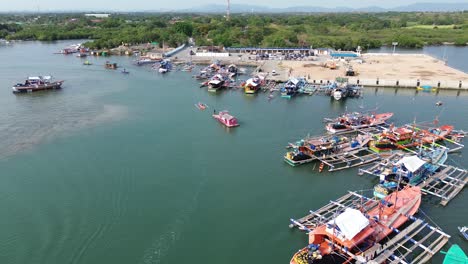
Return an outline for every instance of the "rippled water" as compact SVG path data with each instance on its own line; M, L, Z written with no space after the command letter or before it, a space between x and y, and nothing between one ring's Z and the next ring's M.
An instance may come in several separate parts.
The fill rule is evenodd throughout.
M0 238L0 262L16 264L31 263L146 263L287 263L294 251L306 243L305 235L288 229L288 218L298 217L351 190L370 189L375 183L375 179L357 176L356 170L318 174L314 165L295 168L289 167L282 160L286 144L308 134L323 133L322 117L334 116L345 110L357 110L359 106L395 112L395 123L431 120L437 115L441 121L467 130L468 94L455 92L419 93L404 89L366 89L364 99L335 102L322 96L302 97L286 100L277 97L268 102L266 94L246 96L239 91L225 91L218 95L207 94L188 73L173 72L163 77L147 68L132 67L130 58L114 57L108 59L123 65L131 72L128 76L102 68L105 58L90 58L94 65L84 66L79 58L52 54L70 42L51 43L26 42L9 47L0 47L0 157ZM443 209L434 200L426 199L422 209L453 237L451 241L467 248L456 232L456 226L467 223L466 190ZM30 74L50 74L66 81L63 90L36 94L12 95L10 87ZM212 109L228 109L240 119L240 128L226 130L210 117ZM451 156L450 162L468 168L465 151ZM211 107L205 112L197 110L193 105L200 100ZM443 107L434 106L439 99L445 103ZM460 64L467 68L466 60Z

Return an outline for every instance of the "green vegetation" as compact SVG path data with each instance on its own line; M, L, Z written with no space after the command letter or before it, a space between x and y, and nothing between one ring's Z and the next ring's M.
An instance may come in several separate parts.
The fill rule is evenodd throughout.
M349 50L360 46L364 49L379 47L397 41L400 47L420 47L424 45L435 45L449 42L459 45L465 45L468 40L468 12L448 13L406 13L386 12L388 13L356 14L290 14L286 15L270 14L235 14L228 22L222 15L168 14L114 14L109 18L102 19L89 17L79 14L6 15L0 15L0 38L50 41L62 39L94 39L86 44L91 48L111 48L124 44L138 44L156 41L171 46L176 46L187 41L188 37L193 37L198 45L245 46L284 47L290 46L295 47L305 46L322 47Z

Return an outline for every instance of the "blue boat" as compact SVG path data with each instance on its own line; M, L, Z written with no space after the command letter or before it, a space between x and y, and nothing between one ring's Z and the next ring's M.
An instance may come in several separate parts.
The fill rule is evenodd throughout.
M444 147L438 147L436 148L422 151L419 155L406 156L402 158L382 171L380 175L380 183L374 187L374 196L378 198L382 199L394 191L401 188L405 185L417 185L429 177L436 173L436 172L446 161L448 157L448 150Z
M286 83L284 87L280 89L281 93L281 97L289 99L291 98L299 92L299 90L303 88L307 83L307 81L303 78L290 78Z

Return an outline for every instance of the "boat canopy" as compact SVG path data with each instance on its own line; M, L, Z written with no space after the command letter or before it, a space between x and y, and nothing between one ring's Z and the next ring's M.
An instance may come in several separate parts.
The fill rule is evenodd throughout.
M214 80L210 80L209 83L211 84L215 84L216 85L221 83L221 80L217 79L212 79Z
M369 220L358 210L350 208L346 208L346 210L337 217L336 216L335 222L344 236L349 240L353 238L360 232L369 225Z
M257 86L258 84L258 79L256 78L251 78L246 81L246 85L251 86Z
M418 157L416 155L412 156L404 157L396 163L398 165L403 164L410 172L414 172L418 170L421 166L423 166L426 162L422 160Z

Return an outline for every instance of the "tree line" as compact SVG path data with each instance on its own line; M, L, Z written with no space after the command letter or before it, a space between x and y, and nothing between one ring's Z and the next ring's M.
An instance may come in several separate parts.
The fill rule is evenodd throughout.
M215 45L228 47L243 46L274 47L327 47L345 50L351 50L359 46L363 49L376 48L397 41L401 47L421 47L425 45L434 45L450 42L464 46L468 41L468 12L446 13L409 13L387 12L383 13L298 14L281 15L277 14L233 14L228 22L223 15L177 14L150 14L144 13L122 14L112 14L110 18L99 18L87 17L81 14L0 15L0 38L23 40L33 40L50 41L66 39L93 39L85 44L92 49L112 48L124 44L137 44L155 42L174 47L186 42L189 37L193 37L198 45Z

